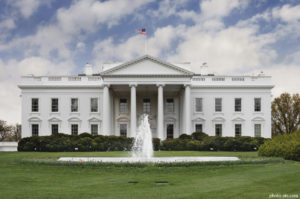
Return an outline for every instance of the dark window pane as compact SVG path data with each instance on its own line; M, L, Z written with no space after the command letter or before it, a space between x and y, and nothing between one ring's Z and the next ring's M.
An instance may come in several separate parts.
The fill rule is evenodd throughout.
M241 136L242 134L242 125L240 124L235 124L235 136L238 137L236 136Z
M39 134L39 125L37 124L32 124L32 136L38 136Z
M120 99L120 113L126 113L127 111L127 99Z
M261 110L261 98L255 98L254 101L254 106L255 112L260 112Z
M32 112L38 112L39 110L39 99L37 98L32 98L32 105L31 109L32 107Z
M215 124L215 132L216 136L222 136L222 124Z
M196 124L195 127L195 131L198 132L203 132L202 129L202 124Z
M241 98L235 98L235 112L241 112Z
M71 134L74 135L78 135L78 124L72 124L71 127Z
M51 127L52 134L57 134L58 132L58 124L52 124Z
M58 98L52 98L51 101L52 102L51 107L52 112L58 112L59 108L58 107Z
M94 135L98 135L98 125L96 124L92 124L91 127L91 134Z

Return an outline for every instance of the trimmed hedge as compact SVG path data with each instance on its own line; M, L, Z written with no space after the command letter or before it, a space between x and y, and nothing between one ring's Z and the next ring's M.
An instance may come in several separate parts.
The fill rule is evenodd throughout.
M204 133L200 133L196 132L198 133L193 133L190 137L183 134L179 138L175 139L171 139L162 141L161 146L161 150L175 151L184 150L209 151L256 151L259 147L267 139L259 137L249 137L245 136L237 137L229 137L209 136Z
M259 149L258 154L259 156L276 157L281 157L285 158L283 159L300 161L300 132L295 132L291 134L278 135L271 140L268 141L263 144Z
M133 138L129 138L120 136L106 136L98 135L94 136L88 133L83 133L79 135L68 135L59 133L54 135L48 136L29 137L21 139L21 140L18 144L18 151L30 151L53 152L90 151L130 151L133 144ZM227 137L209 136L204 133L197 132L190 135L182 134L180 138L161 141L157 138L153 138L153 147L155 151L161 150L174 151L190 150L199 151L240 151L256 151L260 145L264 143L265 138L239 137Z
M18 144L18 151L39 151L48 152L69 151L129 151L131 148L133 143L133 139L119 136L103 136L101 135L93 136L87 133L85 133L78 135L73 135L59 134L48 136L31 137L23 138Z

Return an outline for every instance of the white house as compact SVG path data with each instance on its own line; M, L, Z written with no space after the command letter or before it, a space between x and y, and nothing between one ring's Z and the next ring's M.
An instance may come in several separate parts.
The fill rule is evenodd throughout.
M19 87L22 91L22 137L49 135L59 132L69 134L79 134L85 132L96 134L135 137L139 116L144 113L149 114L151 129L154 137L162 139L175 138L184 133L190 134L196 131L202 131L212 136L258 136L271 138L271 92L272 86L271 77L262 75L254 76L218 76L207 73L207 66L202 66L201 74L196 74L187 68L187 64L171 64L150 56L146 55L137 59L121 64L106 64L100 73L94 73L91 65L85 65L85 73L77 76L23 76Z

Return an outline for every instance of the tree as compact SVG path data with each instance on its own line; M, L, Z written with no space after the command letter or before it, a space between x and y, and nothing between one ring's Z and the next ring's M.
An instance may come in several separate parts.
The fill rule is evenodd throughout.
M16 126L12 126L12 128L10 140L13 141L17 141L21 140L21 125L19 124L14 125Z
M11 136L12 128L12 126L6 124L6 121L0 120L0 141L3 141Z
M295 94L292 96L288 93L282 93L279 97L274 99L272 103L272 134L274 135L283 134L287 134L295 132L300 130L300 98L299 94Z

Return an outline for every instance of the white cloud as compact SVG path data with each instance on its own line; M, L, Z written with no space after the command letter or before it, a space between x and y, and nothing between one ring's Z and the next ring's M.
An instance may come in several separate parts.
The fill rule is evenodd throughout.
M16 27L14 20L10 18L9 18L7 19L6 19L0 22L0 30L3 30L4 28L5 31L13 29Z
M29 18L37 9L42 3L42 1L38 0L18 0L16 1L11 1L10 3L19 10L23 17L25 18Z
M294 93L300 93L300 86L299 88L300 82L300 77L299 79L300 71L300 67L295 65L287 65L281 64L279 65L273 65L272 67L263 70L265 74L272 76L272 81L275 86L272 90L273 97L279 97L281 93L286 92L293 94Z
M48 75L68 75L71 73L74 66L72 63L65 62L57 63L53 63L50 61L46 59L39 57L28 57L30 58L26 58L18 63L18 68L20 75L27 75L32 74L37 76Z
M221 18L230 14L230 13L233 9L238 8L246 7L248 3L247 1L237 0L205 0L200 2L201 14L204 19L219 18Z
M83 33L91 33L99 29L102 25L106 25L109 27L118 24L121 19L128 14L132 14L135 10L152 1L153 0L138 1L140 0L118 0L101 2L94 0L77 0L68 8L62 8L57 11L54 23L39 27L36 34L16 39L9 43L0 44L0 50L16 49L24 49L25 56L29 56L37 54L47 58L51 57L52 54L57 54L58 58L69 59L74 55L72 50L70 49L69 45L76 37L76 39L80 36L87 35ZM25 0L20 2L24 4Z
M93 53L95 58L94 62L97 64L108 61L127 61L136 58L145 54L145 36L137 34L122 42L122 43L115 44L112 38L105 39L107 40L97 42L94 46ZM172 42L174 42L176 38L180 37L183 33L185 29L185 26L181 25L177 27L169 26L159 28L155 31L153 36L147 39L147 53L153 56L160 57L163 52L166 51L171 50L171 46Z
M294 22L299 20L300 18L300 5L292 7L291 5L285 5L282 7L277 7L272 10L272 13L275 18L279 18L284 21L287 22Z
M17 85L20 80L21 75L26 75L30 74L39 75L67 75L72 74L75 68L74 63L70 62L63 62L53 63L49 60L39 57L30 57L24 59L20 61L14 60L2 61L0 58L0 120L5 120L12 124L18 122L20 123L21 115L21 103L20 96L21 92Z

